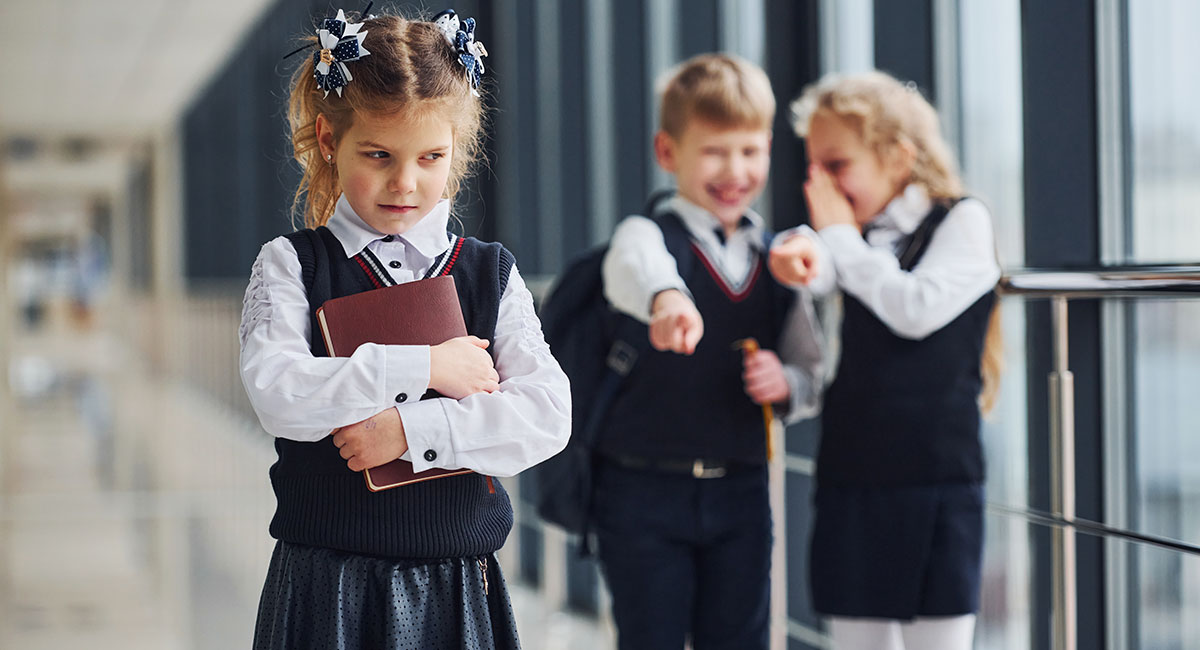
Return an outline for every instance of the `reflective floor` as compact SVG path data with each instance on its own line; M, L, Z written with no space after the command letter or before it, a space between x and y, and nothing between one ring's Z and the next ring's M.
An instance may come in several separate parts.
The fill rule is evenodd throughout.
M258 595L272 544L266 530L274 505L266 474L274 455L268 437L245 419L181 384L152 379L119 338L93 330L48 326L40 331L25 331L9 342L8 387L0 402L0 648L30 650L82 647L93 649L228 649L249 647ZM591 621L544 608L540 595L518 584L511 585L524 647L531 650L612 648L611 634Z

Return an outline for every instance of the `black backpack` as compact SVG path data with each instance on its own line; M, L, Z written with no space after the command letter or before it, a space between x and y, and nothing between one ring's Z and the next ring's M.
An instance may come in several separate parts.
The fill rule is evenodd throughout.
M595 442L604 418L625 379L634 368L639 356L651 349L647 325L613 309L604 297L601 264L608 247L604 245L590 250L569 264L544 302L540 312L542 328L552 353L570 379L572 398L572 429L570 439L564 451L538 465L536 481L536 510L543 519L572 533L584 536L584 551L592 511L592 473ZM675 259L681 277L687 278L694 257L686 228L677 215L667 212L652 217L662 230L667 250ZM653 196L644 213L651 216L658 198Z

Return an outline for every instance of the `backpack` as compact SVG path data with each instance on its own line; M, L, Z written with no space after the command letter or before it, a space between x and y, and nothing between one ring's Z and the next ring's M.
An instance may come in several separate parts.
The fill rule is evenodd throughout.
M612 308L603 295L602 261L609 247L604 245L589 250L570 263L544 302L540 312L543 333L552 353L570 379L572 398L572 431L567 446L562 452L538 465L536 476L536 506L539 517L572 533L584 536L583 550L587 552L587 535L592 508L592 472L596 439L608 410L641 355L651 349L647 325ZM688 277L694 255L690 251L690 238L685 226L674 213L666 212L652 218L662 230L667 250L675 259L681 277ZM643 213L651 216L661 195L653 196Z

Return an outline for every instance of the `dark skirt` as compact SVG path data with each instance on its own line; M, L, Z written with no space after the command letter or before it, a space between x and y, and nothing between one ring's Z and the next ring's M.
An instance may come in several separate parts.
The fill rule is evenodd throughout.
M918 616L957 616L978 611L983 547L983 487L977 483L947 485L855 488L819 487L815 498L816 514L810 550L810 582L815 610L825 615L908 620Z
M502 574L493 555L442 560L400 560L358 555L334 550L277 542L260 602L253 649L258 650L393 650L412 649L431 650L490 649L515 650L519 648L516 624Z

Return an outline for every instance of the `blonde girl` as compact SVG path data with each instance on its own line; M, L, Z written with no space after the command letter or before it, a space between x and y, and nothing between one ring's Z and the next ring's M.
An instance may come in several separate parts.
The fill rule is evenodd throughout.
M453 198L478 152L483 109L478 89L485 51L474 39L474 22L445 11L431 22L386 15L355 20L340 12L322 23L310 52L293 77L289 113L295 157L304 172L296 197L308 228L267 242L253 265L240 326L242 380L265 430L275 436L278 459L269 472L278 503L269 531L277 540L260 603L254 646L259 650L350 648L395 649L518 648L513 612L495 556L512 526L512 507L502 485L490 477L514 475L561 450L569 433L569 385L543 340L530 295L510 253L500 245L448 233ZM469 335L434 346L363 345L349 357L330 358L314 321L314 311L328 299L444 274L454 276ZM475 472L370 493L360 472L398 458L411 461L415 470L466 468Z
M917 91L878 71L849 77L829 77L808 88L793 105L796 133L805 138L810 164L805 190L815 236L784 232L771 251L771 271L786 284L807 284L817 294L839 288L843 296L842 352L835 379L825 397L817 471L816 512L810 559L810 579L815 609L830 617L834 647L840 650L969 650L979 599L982 554L984 463L979 435L980 414L994 402L999 370L999 335L993 289L999 277L990 216L983 203L965 196L951 153L940 135L936 112Z

